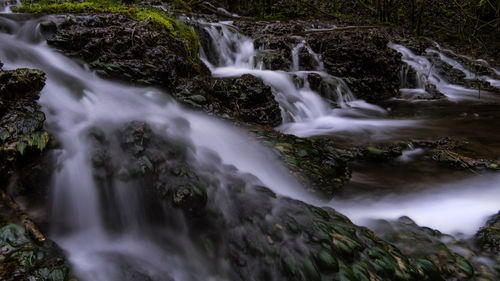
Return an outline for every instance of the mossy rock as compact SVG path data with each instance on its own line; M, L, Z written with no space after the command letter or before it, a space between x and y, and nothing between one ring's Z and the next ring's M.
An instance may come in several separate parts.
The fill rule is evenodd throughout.
M28 280L67 281L69 276L69 266L65 260L62 251L54 243L49 241L39 242L34 240L24 228L14 224L7 224L0 227L0 255L3 259L0 263L0 275L7 280Z

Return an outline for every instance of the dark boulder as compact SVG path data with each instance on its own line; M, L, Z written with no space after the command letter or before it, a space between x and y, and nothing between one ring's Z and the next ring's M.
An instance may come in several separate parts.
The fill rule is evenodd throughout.
M84 15L78 16L68 15L58 24L56 33L47 39L49 44L64 51L71 56L81 58L90 63L92 67L96 68L101 75L113 77L148 85L150 84L159 85L171 90L175 89L184 79L193 77L199 74L201 70L196 58L192 57L187 47L185 38L173 35L168 29L155 27L152 23L145 21L139 22L124 16L123 14L104 14Z
M321 54L327 72L332 75L343 78L356 96L369 102L376 103L393 97L398 96L400 84L400 71L402 63L400 55L395 51L388 47L388 36L383 30L377 29L355 29L353 30L342 30L325 33L311 33L308 37L308 42L315 52Z
M254 76L247 74L237 78L215 79L213 86L213 96L227 112L244 122L262 125L276 126L282 123L281 114L278 102L274 98L271 88L263 83L261 80Z

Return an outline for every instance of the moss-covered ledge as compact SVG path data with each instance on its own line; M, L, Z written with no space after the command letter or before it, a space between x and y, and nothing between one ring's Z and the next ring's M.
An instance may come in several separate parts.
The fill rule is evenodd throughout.
M131 4L125 4L119 1L107 0L92 0L82 2L64 1L60 2L46 1L36 2L28 1L24 1L22 6L13 8L14 12L45 14L76 14L87 13L91 14L104 13L116 13L125 15L131 19L138 21L147 21L159 28L163 28L169 31L171 35L182 38L185 42L184 45L191 58L194 62L198 62L198 55L199 49L198 42L198 38L193 28L185 24L158 8L144 6ZM173 1L183 3L183 5L174 5L179 8L174 11L184 11L189 12L190 8L184 1Z

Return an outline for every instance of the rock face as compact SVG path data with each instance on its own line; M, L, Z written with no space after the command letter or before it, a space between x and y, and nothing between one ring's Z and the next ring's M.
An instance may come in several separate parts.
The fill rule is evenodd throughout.
M121 14L94 14L96 15L66 16L58 26L54 35L48 37L47 41L50 45L63 50L71 56L82 58L92 66L99 70L99 73L105 76L120 78L144 84L151 84L160 85L173 91L185 78L190 78L200 73L200 66L186 48L186 39L179 36L175 36L165 28L154 28L151 23L134 21Z
M360 29L356 30L348 30L314 34L309 35L308 42L316 53L322 54L323 62L328 73L335 76L344 78L344 79L356 97L360 98L372 103L376 103L389 98L397 96L399 93L400 79L399 75L402 63L399 54L387 46L388 42L387 36L384 31L377 29Z
M44 198L46 192L40 179L43 154L49 140L49 135L43 129L45 116L37 103L40 92L45 82L45 74L39 70L21 69L5 71L0 69L0 182L2 190L8 186L10 194L35 197L39 204ZM32 231L35 228L32 221L1 190L2 195L0 201L0 275L2 280L67 280L69 269L62 252L53 242L46 240L41 236L36 238ZM30 233L24 226L30 227Z
M247 74L238 78L220 79L215 80L213 85L213 95L227 112L231 112L236 118L242 121L256 124L274 126L280 125L282 121L281 114L278 102L274 98L271 88L267 86L259 79L251 75Z
M105 177L114 177L127 182L133 182L148 199L150 221L160 227L164 224L166 218L162 217L175 215L174 208L185 213L186 225L189 229L182 232L198 245L203 245L202 249L207 260L214 261L214 270L229 280L349 280L366 280L370 278L378 280L439 280L432 278L441 274L432 261L410 259L401 254L398 249L379 239L369 230L354 225L347 218L330 208L317 208L302 202L280 197L264 186L254 176L240 172L235 167L224 164L213 151L197 151L195 156L193 147L188 140L166 134L159 135L156 129L141 122L132 122L116 128L115 135L106 136L98 129L92 129L90 136L107 156L91 158L104 160L95 162L95 175L101 175L104 190L111 187ZM188 120L177 120L175 125L178 130L189 130ZM105 148L114 142L120 143L120 152ZM220 260L227 260L228 266L221 265ZM162 212L160 206L167 204L167 209ZM176 226L172 225L168 229L173 232ZM201 154L204 161L198 161Z
M22 69L5 71L0 69L0 181L3 186L7 186L7 182L14 174L18 174L20 170L23 170L23 176L19 177L19 184L13 192L19 193L24 191L20 189L30 189L30 183L24 184L22 183L32 181L31 186L38 181L36 178L39 174L41 168L36 164L41 162L42 152L48 144L49 138L48 133L43 130L43 124L45 120L45 116L37 102L41 90L44 85L45 79L44 73L38 70ZM36 192L36 190L30 190L30 192Z

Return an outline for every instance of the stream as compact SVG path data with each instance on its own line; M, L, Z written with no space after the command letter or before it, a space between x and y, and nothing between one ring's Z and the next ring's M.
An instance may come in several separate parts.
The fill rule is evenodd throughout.
M248 183L265 185L277 194L319 206L329 206L346 215L357 224L364 224L367 218L395 219L406 214L419 224L453 234L473 235L489 216L500 210L500 175L496 173L474 174L445 168L422 158L423 150L408 148L400 158L378 165L355 164L353 178L331 202L324 202L312 197L290 174L269 149L248 136L247 132L227 122L183 107L167 94L152 87L139 87L101 78L86 65L69 58L49 47L39 30L39 24L51 17L31 19L22 15L10 14L8 5L0 16L0 58L6 70L24 67L41 69L47 74L47 80L39 101L46 116L46 129L57 138L62 147L55 151L57 166L51 181L50 237L66 251L77 275L82 280L222 280L223 272L228 265L222 260L207 261L190 238L184 216L181 212L171 213L165 208L159 208L161 214L152 215L144 194L134 186L136 182L114 179L108 183L109 195L99 192L90 157L93 143L87 136L94 127L107 134L111 154L116 162L127 161L121 154L119 141L112 135L122 124L134 121L146 122L155 134L190 144L190 163L220 185L214 194L222 205L230 200L225 192L224 178L212 171L223 165L230 165L242 173ZM447 98L439 100L416 101L410 98L391 100L378 105L370 104L355 97L341 77L330 76L323 68L320 56L312 51L304 40L293 51L293 69L286 71L267 71L255 57L259 51L254 48L252 39L242 35L228 22L212 23L200 22L217 45L219 61L211 61L206 57L207 48L202 49L201 57L216 77L236 77L246 74L256 75L271 87L281 109L284 122L275 130L303 137L330 136L342 143L355 142L359 144L399 140L407 137L420 138L439 136L466 137L483 145L496 157L500 157L500 137L496 121L500 120L499 99L487 93L479 100L475 99L475 91L449 83L435 74L428 75L426 79L444 93ZM427 61L400 45L391 45L418 74L429 73ZM317 74L330 83L330 102L311 89L306 78L309 73ZM317 68L313 71L300 70L297 53L304 46L316 60ZM111 225L103 203L113 206L112 214L115 225ZM479 78L498 88L498 81L487 76ZM159 217L166 217L161 228L153 222ZM423 85L403 92L424 92ZM224 215L230 217L232 212L228 209Z
M276 130L304 137L329 134L340 143L354 143L367 145L390 140L427 138L436 135L466 138L484 144L484 149L496 156L500 156L500 136L494 120L499 120L500 114L498 107L499 97L487 92L483 94L482 99L477 99L477 91L449 83L437 73L427 58L416 55L404 46L391 43L390 47L401 53L403 61L416 72L418 83L415 88L401 88L402 93L426 93L425 84L430 83L447 97L439 100L415 100L413 95L387 101L378 106L356 98L341 78L332 76L325 72L320 56L311 49L304 40L295 47L292 53L293 65L291 71L272 71L263 69L262 62L254 61L259 51L255 49L252 39L238 33L230 22L212 23L200 22L212 37L214 46L209 46L211 51L218 50L219 61L209 61L205 54L208 50L202 50L202 58L216 77L236 77L245 74L251 74L261 78L268 85L272 87L281 107L284 122ZM497 199L500 194L500 174L473 176L445 168L422 158L422 149L408 149L403 156L390 163L356 166L351 181L329 205L349 216L355 223L362 224L372 217L392 219L407 215L419 224L438 229L446 233L473 235L489 215L496 212L500 205ZM309 73L317 73L331 84L329 97L334 97L335 105L331 104L310 88L306 78ZM299 69L298 50L305 46L316 62L317 68L314 72ZM438 53L443 60L463 72L469 79L474 77L460 63L433 49L427 52ZM498 88L500 81L483 75L480 79ZM301 87L297 87L292 79L302 79ZM402 81L409 79L403 76Z

